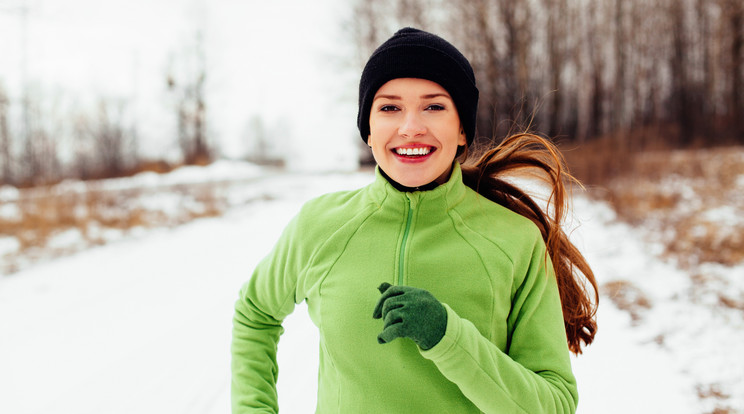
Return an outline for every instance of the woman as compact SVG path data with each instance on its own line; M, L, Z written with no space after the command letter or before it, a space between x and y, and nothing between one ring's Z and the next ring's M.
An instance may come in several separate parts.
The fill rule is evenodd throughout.
M578 397L568 351L580 352L581 341L589 345L595 333L596 286L590 268L559 227L560 223L544 213L516 187L499 178L506 172L532 166L545 173L553 186L554 217L561 217L564 200L563 174L557 153L548 142L528 133L510 137L469 168L458 163L474 140L478 92L470 63L453 45L432 34L406 27L376 49L361 74L358 125L378 164L374 183L359 190L325 195L307 203L286 229L272 252L262 261L241 290L234 319L232 396L233 412L278 412L275 383L277 376L276 349L282 321L303 299L321 335L317 413L574 413ZM595 288L594 304L584 289L581 275Z

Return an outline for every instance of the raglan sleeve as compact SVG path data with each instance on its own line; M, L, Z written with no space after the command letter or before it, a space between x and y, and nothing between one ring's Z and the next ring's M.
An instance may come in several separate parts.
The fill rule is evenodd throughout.
M297 301L297 281L302 269L302 251L300 247L301 221L299 217L295 217L285 229L271 252L257 265L251 277L240 289L239 297L235 304L231 349L231 401L233 414L246 413L278 413L278 399L276 389L278 372L277 357L277 347L280 336L283 332L282 323L283 319L292 312Z
M510 332L510 339L504 351L481 334L473 323L458 316L452 308L445 304L448 316L445 336L437 345L428 350L421 352L424 357L433 361L443 375L458 386L463 394L485 413L562 414L575 413L578 401L577 385L571 367L564 325L560 298L552 265L541 239L534 246L524 277L515 291L507 325Z

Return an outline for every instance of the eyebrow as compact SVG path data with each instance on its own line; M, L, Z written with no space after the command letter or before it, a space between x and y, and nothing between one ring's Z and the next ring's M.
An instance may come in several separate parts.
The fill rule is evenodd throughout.
M447 98L451 100L452 99L450 95L446 93L432 93L434 94L430 94L422 95L421 98L424 99L431 99L439 97L443 97ZM401 100L401 96L395 95L379 95L375 97L374 97L373 101L378 99Z

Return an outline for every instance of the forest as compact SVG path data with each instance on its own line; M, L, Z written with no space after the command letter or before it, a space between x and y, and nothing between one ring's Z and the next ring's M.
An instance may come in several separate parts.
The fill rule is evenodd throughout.
M442 35L462 50L474 66L480 93L478 134L481 145L500 140L508 133L528 129L553 139L562 149L574 173L587 182L601 183L621 173L634 155L652 150L684 149L744 144L744 0L474 0L451 2L440 0L356 0L339 30L351 51L337 62L338 75L352 67L357 74L375 47L401 27L414 26ZM142 136L131 98L101 96L97 103L84 109L60 110L64 99L24 78L21 93L11 93L7 82L0 78L0 183L23 187L51 184L66 178L87 179L124 176L145 170L162 172L174 168L173 160L145 158L141 153ZM177 164L204 165L219 157L219 143L209 126L213 115L221 110L209 97L215 77L210 71L209 50L202 38L210 32L195 24L192 35L159 76L170 123L176 126L168 137L181 154ZM12 9L0 3L0 13L14 16L26 23L35 11L23 5ZM27 66L29 50L22 50L21 66ZM338 85L351 96L354 85ZM252 146L260 153L265 136ZM370 161L368 152L362 151L362 162ZM247 159L259 159L263 154L248 154ZM257 119L255 115L245 114L246 119ZM355 105L353 98L343 105Z
M478 134L482 140L500 140L506 133L529 129L551 137L562 146L578 175L590 181L613 175L622 167L622 156L645 150L709 147L744 143L744 0L474 0L459 2L416 0L357 2L348 30L353 34L362 61L398 27L413 26L442 35L464 51L474 67L481 98L479 107Z

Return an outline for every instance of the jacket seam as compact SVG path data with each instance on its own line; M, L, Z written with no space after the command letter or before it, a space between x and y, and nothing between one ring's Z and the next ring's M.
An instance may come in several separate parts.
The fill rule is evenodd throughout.
M310 257L298 273L297 278L294 284L294 288L290 290L289 294L282 301L279 309L284 308L291 299L295 304L296 302L297 287L302 279L304 280L307 270L316 259L317 254L330 242L332 238L341 228L345 227L348 223L353 222L356 218L365 214L366 208L355 215L342 226L337 229L321 244L314 249L310 255ZM334 266L347 247L351 237L359 231L359 225L352 235L347 241L341 253L337 255L331 267ZM376 206L373 211L369 212L367 217L361 222L363 223L370 218L375 210L379 210L379 206ZM299 215L303 216L305 215L302 211ZM275 310L275 315L279 310ZM375 205L375 203L371 203L370 204Z
M469 247L475 252L488 275L491 289L490 296L492 298L491 303L491 309L489 309L489 341L494 337L493 327L494 325L494 309L495 305L494 302L496 295L494 284L495 276L492 274L491 269L486 266L484 258L480 251L473 244L471 240L470 240L461 233L456 224L453 215L457 215L458 220L462 223L462 225L472 231L475 231L473 229L466 225L460 214L458 213L456 209L452 209L448 215L452 226L454 230ZM513 263L507 254L505 254L513 268ZM482 234L475 232L478 234L485 238ZM490 240L489 243L494 244ZM503 250L499 248L502 252Z
M490 239L484 232L476 230L468 225L465 220L463 220L457 209L453 208L451 211L451 215L453 213L457 214L460 221L464 227L473 232L479 235L485 239L490 244L503 253L508 260L512 267L514 267L514 261L510 254L505 250L497 243ZM458 234L466 240L468 239L461 235L458 230ZM471 243L468 241L469 245Z
M322 320L323 316L322 308L323 304L322 284L340 259L344 254L350 242L359 231L364 223L369 220L381 207L375 203L369 203L366 208L359 212L343 226L336 230L328 239L314 250L305 266L303 268L298 277L298 282L304 275L310 266L315 260L318 253L325 245L331 241L333 235L335 234L349 223L356 222L356 219L366 215L355 227L354 231L346 238L343 247L333 260L333 261L328 267L327 271L321 276L317 280L319 304L321 310L318 313L319 320L318 325L319 334L322 338L324 332ZM334 371L337 375L338 370L334 354L329 346L327 353L329 361ZM336 407L341 407L342 384L337 381L336 398ZM296 291L296 287L284 301L282 308L289 300L294 298Z

